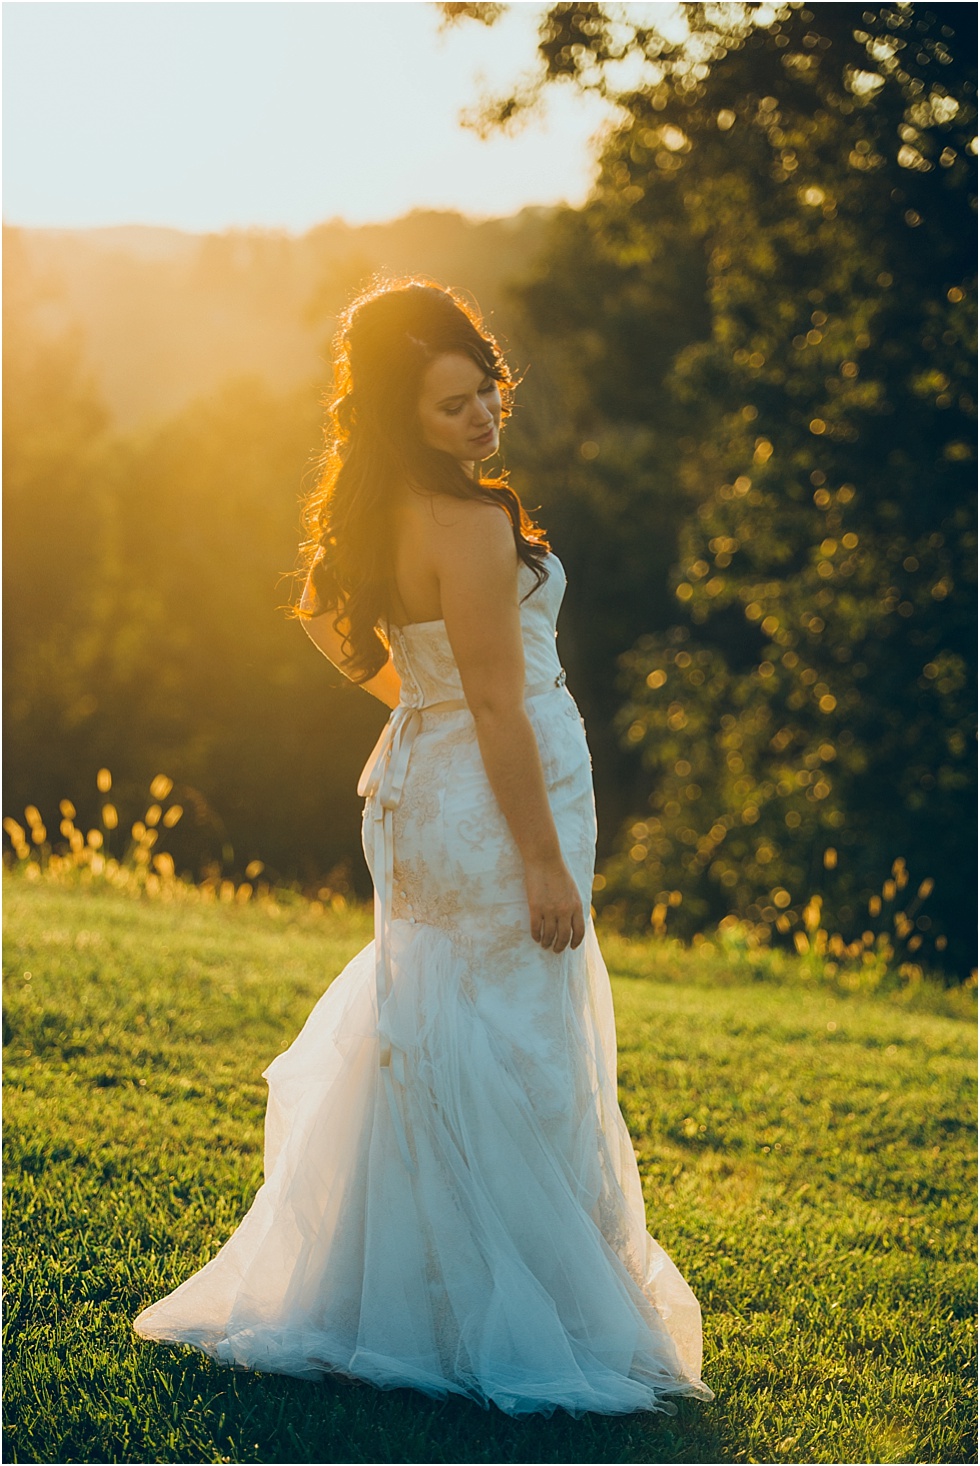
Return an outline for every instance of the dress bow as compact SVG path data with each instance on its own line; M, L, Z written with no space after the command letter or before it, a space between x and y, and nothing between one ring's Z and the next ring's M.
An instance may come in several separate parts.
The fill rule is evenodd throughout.
M395 809L401 801L407 774L412 744L421 728L422 721L420 708L400 703L393 710L364 766L356 789L360 796L373 799L376 805L376 818L378 810Z

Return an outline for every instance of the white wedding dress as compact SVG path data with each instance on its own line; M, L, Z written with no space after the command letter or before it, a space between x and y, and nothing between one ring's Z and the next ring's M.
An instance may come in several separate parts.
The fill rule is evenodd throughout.
M637 1162L617 1103L615 1038L610 986L591 921L583 945L558 955L531 940L519 853L488 782L443 621L392 628L390 640L403 694L362 777L365 848L376 886L376 937L328 987L290 1048L269 1064L264 1183L236 1232L206 1266L134 1320L143 1338L190 1344L223 1364L314 1379L336 1372L387 1387L410 1386L433 1396L460 1394L509 1413L672 1411L669 1396L713 1397L701 1380L701 1322L695 1296L661 1247L647 1233ZM548 579L521 604L528 702L563 853L588 912L593 874L595 820L590 761L583 725L558 662L554 630L566 580L557 557L547 556ZM533 572L521 566L522 593L534 585Z

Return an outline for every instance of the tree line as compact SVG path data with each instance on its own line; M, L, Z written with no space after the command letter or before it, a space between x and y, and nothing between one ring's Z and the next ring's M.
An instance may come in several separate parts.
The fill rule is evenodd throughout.
M486 226L461 225L438 273L471 288L526 371L504 455L518 489L546 524L571 581L560 625L563 656L591 733L603 840L595 903L623 923L692 936L731 913L785 943L820 924L850 944L885 930L911 956L962 974L973 962L975 888L975 47L965 6L686 7L692 36L674 42L595 5L555 4L543 16L536 79L486 107L485 126L512 125L537 88L558 84L602 89L619 109L586 206L524 217L492 242L508 241L508 272L488 274ZM261 858L279 878L364 888L353 783L382 713L335 678L280 612L297 531L297 496L318 454L318 387L275 390L255 378L228 381L161 423L125 433L114 427L86 371L82 341L37 330L39 284L15 230L5 247L8 813L24 801L95 800L94 770L107 763L134 792L160 770L176 778L192 816L172 834L187 868L222 859L230 870ZM382 246L328 262L315 306L325 326L357 278L379 263L435 274L418 224L412 253ZM623 59L633 59L629 90L616 89ZM489 22L495 7L450 6Z

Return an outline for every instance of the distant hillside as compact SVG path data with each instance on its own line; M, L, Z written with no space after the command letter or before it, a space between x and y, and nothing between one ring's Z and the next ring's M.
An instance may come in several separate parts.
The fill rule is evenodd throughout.
M125 428L172 414L232 376L255 373L276 390L324 378L331 319L355 286L375 270L427 274L473 293L486 313L502 310L507 284L524 273L550 211L530 208L511 218L476 222L454 213L416 212L388 224L353 227L339 220L328 222L299 237L257 229L198 235L165 228L130 226L84 230L18 230L24 264L44 289L43 326L55 332L77 326L85 343L85 353L118 426Z

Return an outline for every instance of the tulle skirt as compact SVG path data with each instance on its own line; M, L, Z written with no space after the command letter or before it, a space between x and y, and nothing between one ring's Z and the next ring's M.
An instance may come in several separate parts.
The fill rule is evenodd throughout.
M374 942L361 951L323 994L294 1043L266 1069L265 1181L240 1226L213 1259L171 1294L141 1311L133 1326L144 1338L190 1344L223 1364L315 1380L334 1372L388 1388L410 1386L431 1396L461 1395L516 1416L562 1408L572 1413L672 1410L671 1397L713 1398L701 1379L701 1313L691 1290L662 1248L648 1235L636 1161L616 1097L613 1016L607 975L591 923L582 947L556 957L526 941L548 982L548 1031L526 1024L493 983L483 984L446 929L397 919L389 928L394 985L378 1027ZM392 1043L393 1065L378 1064L382 1039Z

